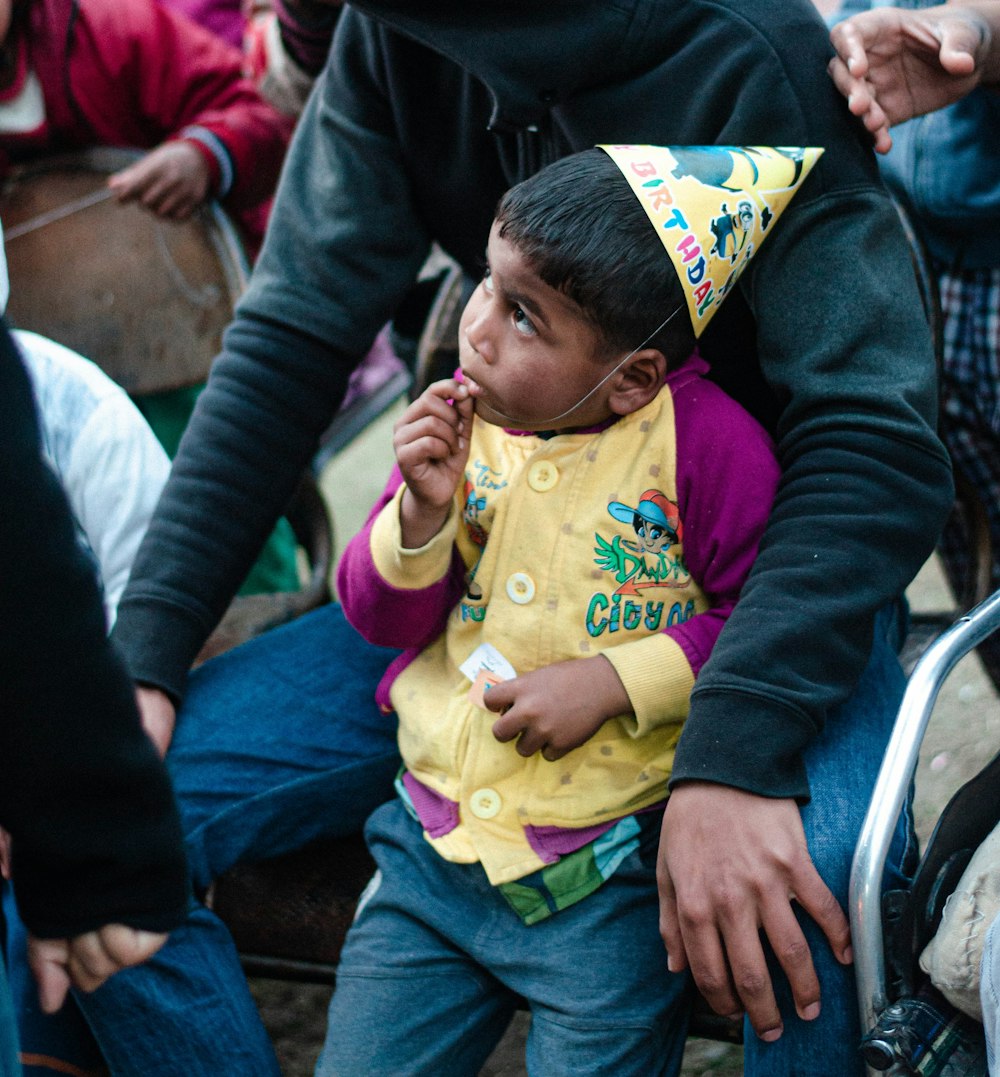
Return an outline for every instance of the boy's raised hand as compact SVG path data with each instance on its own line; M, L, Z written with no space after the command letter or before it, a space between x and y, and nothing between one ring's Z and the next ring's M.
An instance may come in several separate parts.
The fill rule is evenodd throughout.
M433 383L407 409L394 427L393 445L397 463L406 484L401 505L401 523L404 548L420 548L436 535L446 521L456 489L463 476L468 457L473 411L473 392L468 385L453 378Z
M519 738L515 749L526 758L539 751L546 760L555 761L589 740L608 719L631 712L631 703L616 670L602 655L559 662L494 685L483 695L487 708L501 715L494 724L493 733L497 740L504 742Z

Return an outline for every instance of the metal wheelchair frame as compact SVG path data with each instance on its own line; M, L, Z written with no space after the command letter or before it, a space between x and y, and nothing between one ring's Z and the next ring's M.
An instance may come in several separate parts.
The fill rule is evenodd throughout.
M1000 627L1000 590L963 616L929 646L917 662L910 677L876 783L853 859L849 892L851 929L854 946L856 979L862 1031L870 1030L891 1000L888 996L881 894L883 875L891 840L916 768L919 752L940 687L958 662Z

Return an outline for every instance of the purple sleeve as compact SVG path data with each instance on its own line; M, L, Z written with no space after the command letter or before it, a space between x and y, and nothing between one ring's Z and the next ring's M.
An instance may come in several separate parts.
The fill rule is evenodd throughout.
M399 589L389 584L378 572L371 554L370 536L376 518L393 497L404 480L395 465L384 490L372 509L363 528L347 545L339 563L337 573L337 592L347 620L367 640L376 645L403 648L423 648L444 630L448 615L461 596L465 567L457 549L453 550L450 567L446 575L429 587L412 590Z
M769 516L780 472L772 443L766 432L748 413L713 383L691 376L673 386L677 452L676 479L679 511L683 526L684 562L711 602L710 607L686 622L665 628L683 650L696 677L707 660L719 634L735 604L757 554L758 545Z

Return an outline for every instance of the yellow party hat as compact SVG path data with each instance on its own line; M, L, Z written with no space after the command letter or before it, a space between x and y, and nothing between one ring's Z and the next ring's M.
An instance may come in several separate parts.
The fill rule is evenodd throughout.
M817 148L744 146L703 146L669 147L642 145L601 145L623 173L653 224L675 268L685 294L696 338L700 335L824 150Z

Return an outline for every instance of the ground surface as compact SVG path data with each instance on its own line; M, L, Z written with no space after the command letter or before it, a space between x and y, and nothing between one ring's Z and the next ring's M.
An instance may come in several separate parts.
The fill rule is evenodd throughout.
M940 809L960 783L977 771L1000 747L1000 707L996 696L974 657L962 661L944 686L925 738L917 774L916 820L921 837L926 837ZM284 1077L310 1077L322 1042L329 988L254 980L252 986L267 1025L275 1041ZM391 462L388 427L391 416L334 461L325 472L322 485L334 508L339 548L360 525L369 506L378 494ZM741 1049L708 1041L691 1040L685 1059L682 1077L738 1077L742 1072ZM483 1070L480 1077L524 1077L523 1048L526 1019L520 1015ZM909 594L915 608L944 608L949 601L936 566L932 561L917 578Z

